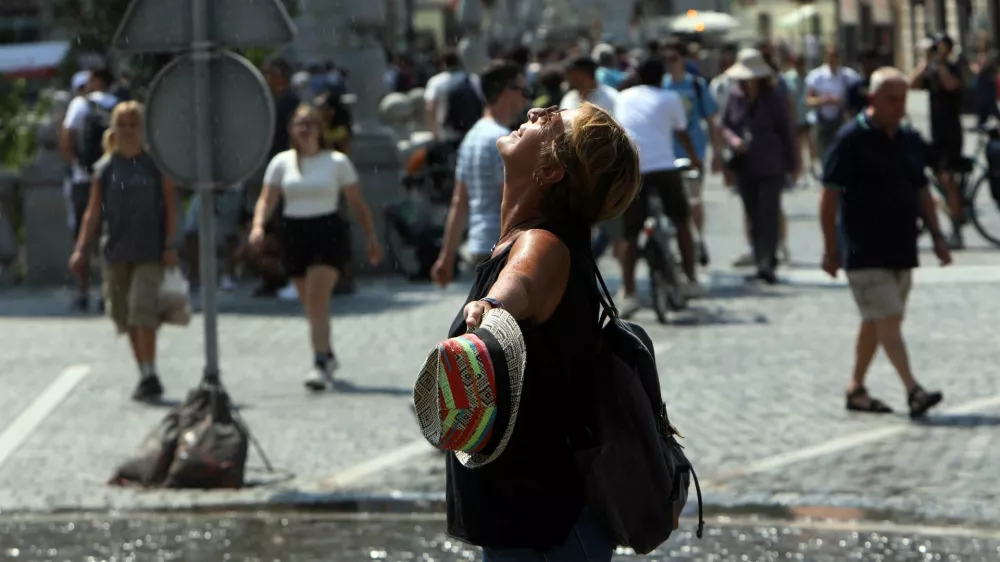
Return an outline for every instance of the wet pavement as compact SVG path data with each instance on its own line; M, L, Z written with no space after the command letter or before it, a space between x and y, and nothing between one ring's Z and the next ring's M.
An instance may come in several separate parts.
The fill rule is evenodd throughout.
M0 560L23 562L104 561L111 562L175 561L192 562L245 561L290 562L379 560L396 561L454 562L480 560L479 550L444 536L441 516L343 517L303 514L277 515L270 513L257 515L133 516L126 518L94 517L0 519ZM1000 533L959 528L903 527L873 523L801 522L720 518L710 521L703 540L695 539L688 520L664 547L646 556L637 556L623 549L614 556L616 561L635 560L652 561L683 560L756 562L773 560L834 561L994 561L1000 558Z

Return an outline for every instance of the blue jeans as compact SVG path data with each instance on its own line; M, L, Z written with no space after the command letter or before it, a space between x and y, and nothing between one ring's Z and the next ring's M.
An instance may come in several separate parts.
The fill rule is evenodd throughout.
M563 544L545 550L527 549L501 549L483 548L483 562L610 562L616 546L613 540L589 509L585 508L579 519L570 532Z

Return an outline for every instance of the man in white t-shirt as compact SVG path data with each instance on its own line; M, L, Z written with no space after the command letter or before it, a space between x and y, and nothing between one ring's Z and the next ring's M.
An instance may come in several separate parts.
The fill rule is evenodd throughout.
M115 81L110 72L105 69L90 70L87 86L87 96L78 96L70 102L62 126L59 149L64 162L70 165L70 197L74 213L74 240L78 232L89 200L91 184L90 172L81 163L78 156L85 147L81 146L85 126L93 104L109 112L117 105L118 99L107 91ZM89 263L86 263L78 280L78 294L74 304L81 311L86 311L89 307Z
M822 160L834 137L848 116L847 105L849 91L852 85L861 80L860 75L852 69L840 65L840 57L837 45L828 45L826 52L826 63L808 73L805 79L807 107L814 111L816 122L816 138L817 152Z
M692 166L698 169L701 165L687 132L687 113L682 100L678 94L660 87L666 71L665 63L659 58L651 58L641 63L636 71L640 84L620 92L614 107L614 116L625 129L637 146L643 185L639 195L622 216L623 239L619 245L618 257L622 267L623 294L617 300L622 316L633 314L640 306L636 295L635 269L638 256L637 238L649 214L648 201L650 189L660 198L664 212L671 220L676 228L683 269L689 281L684 290L690 297L700 293L695 266L695 245L690 223L691 209L680 172L675 166L674 138L692 157Z
M446 51L442 56L443 71L430 78L425 88L425 104L427 121L429 129L437 141L454 143L456 147L467 131L456 130L447 124L449 108L449 95L453 89L460 86L463 81L468 80L471 87L482 99L482 92L479 78L463 69L461 59L455 51Z
M599 66L592 58L584 56L573 60L566 66L565 75L571 90L565 94L560 103L560 109L574 109L578 107L584 102L588 102L608 111L613 111L618 92L614 89L598 82L596 75Z

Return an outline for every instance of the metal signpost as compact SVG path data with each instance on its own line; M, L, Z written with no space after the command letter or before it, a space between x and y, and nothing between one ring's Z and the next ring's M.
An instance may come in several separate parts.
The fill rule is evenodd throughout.
M132 0L116 35L112 46L124 52L184 52L163 69L153 81L147 105L145 129L152 156L168 175L183 185L193 185L200 195L199 237L200 269L205 281L201 284L205 339L205 382L218 384L220 380L218 345L215 222L215 191L245 180L264 163L270 148L274 127L274 103L263 77L245 58L225 49L284 45L294 38L294 27L280 0Z

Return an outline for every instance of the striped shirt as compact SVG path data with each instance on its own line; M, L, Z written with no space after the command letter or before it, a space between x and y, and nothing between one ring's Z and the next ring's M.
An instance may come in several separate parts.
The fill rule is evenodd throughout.
M456 179L466 184L469 205L468 234L469 252L473 254L488 254L500 236L502 194L504 179L504 166L496 145L497 139L510 133L509 129L501 125L491 118L485 118L478 121L465 136L459 148L456 172Z

